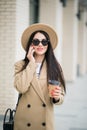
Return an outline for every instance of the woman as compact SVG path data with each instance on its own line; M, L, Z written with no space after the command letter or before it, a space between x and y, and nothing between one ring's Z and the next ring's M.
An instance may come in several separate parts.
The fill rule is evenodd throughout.
M22 95L19 101L19 102L15 116L14 123L14 130L54 130L54 126L53 109L53 105L55 104L57 105L62 103L64 99L65 90L65 82L63 77L63 73L61 67L57 61L54 55L53 49L57 46L57 42L58 40L56 32L49 26L48 25L37 23L39 24L34 24L27 28L24 32L22 36L22 45L26 53L24 60L18 61L15 65L15 77L14 81L15 87L19 93L23 94ZM55 90L51 92L51 98L49 95L49 88L48 81L51 80L57 80L61 82L60 86L57 85Z

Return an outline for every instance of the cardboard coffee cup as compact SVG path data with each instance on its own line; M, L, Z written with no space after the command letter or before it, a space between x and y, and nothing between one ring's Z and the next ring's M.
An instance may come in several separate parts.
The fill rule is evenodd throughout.
M54 89L55 91L56 86L60 85L60 82L56 80L50 80L48 81L49 85L49 95L51 98L51 93Z

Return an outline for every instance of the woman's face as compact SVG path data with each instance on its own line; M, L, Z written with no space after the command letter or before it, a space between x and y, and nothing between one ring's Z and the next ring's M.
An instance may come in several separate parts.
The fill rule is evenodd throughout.
M46 38L42 33L38 32L38 34L37 32L33 38L32 44L35 51L35 54L38 55L44 55L48 48L48 40L47 42ZM35 45L34 42L37 43L39 42L39 44ZM45 45L42 44L42 40L43 42Z

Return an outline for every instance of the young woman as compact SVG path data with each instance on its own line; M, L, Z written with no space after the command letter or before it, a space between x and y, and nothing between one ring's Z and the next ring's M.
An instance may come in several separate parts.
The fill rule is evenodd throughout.
M54 130L54 126L53 109L54 104L58 105L62 103L63 102L66 89L65 88L65 83L63 75L63 72L60 65L57 61L54 55L53 49L57 46L57 42L58 40L56 32L49 26L48 25L37 23L39 24L34 24L29 27L23 32L22 39L22 45L24 49L26 52L25 58L23 60L19 61L15 64L15 77L14 81L15 87L19 93L23 94L22 95L19 101L15 116L14 123L14 130ZM51 92L51 98L49 95L49 86L48 81L51 80L56 80L60 82L60 86L56 84L56 88Z

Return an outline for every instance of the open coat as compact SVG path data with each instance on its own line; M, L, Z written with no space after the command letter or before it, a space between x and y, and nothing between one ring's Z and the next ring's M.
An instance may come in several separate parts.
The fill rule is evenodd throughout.
M44 62L39 79L37 78L36 71L36 63L30 61L27 66L23 71L20 71L23 65L24 65L24 61L21 60L15 64L15 77L14 82L15 88L19 91L17 92L22 93L22 97L20 98L18 106L16 112L14 120L14 130L54 130L54 124L53 107L54 103L53 102L50 98L48 94L47 79L47 72L46 61ZM61 95L59 102L55 103L56 104L61 104L63 101L64 95ZM62 88L63 90L63 87Z

